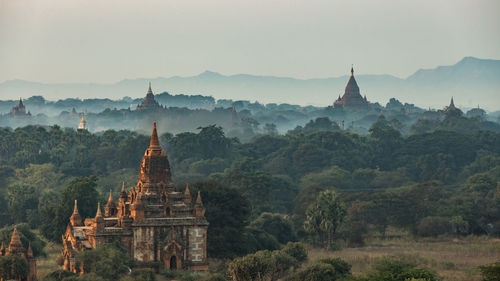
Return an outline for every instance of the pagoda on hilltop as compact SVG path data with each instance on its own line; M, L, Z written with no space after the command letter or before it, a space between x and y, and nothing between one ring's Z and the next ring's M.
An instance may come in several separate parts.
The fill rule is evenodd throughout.
M31 117L31 113L29 112L30 111L26 112L26 108L23 103L21 98L20 97L18 104L12 108L10 114L14 117Z
M155 100L154 95L151 88L151 84L149 81L149 87L145 98L141 104L137 106L136 110L138 111L149 110L153 110L162 109L163 107Z
M334 103L334 106L338 107L339 106L346 109L366 110L370 109L370 105L368 101L367 102L366 94L363 98L360 93L360 90L354 77L354 71L352 66L351 68L351 74L348 82L346 86L344 94L341 98L340 94L338 98Z
M29 268L29 272L25 279L21 280L30 281L35 281L37 273L36 268L36 262L32 248L30 242L27 249L23 246L16 226L14 228L9 246L5 249L3 242L1 243L0 250L0 256L4 256L15 255L25 260Z
M82 118L78 126L78 130L85 130L89 129L87 127L87 121L86 121L84 116L84 112L82 112Z
M150 145L145 152L140 165L139 180L128 192L124 182L116 202L111 191L103 214L98 202L95 218L86 218L83 222L78 210L77 202L75 199L74 209L62 240L63 244L63 269L79 274L87 273L86 268L76 259L77 253L93 249L104 243L113 243L118 240L127 251L129 256L135 260L136 267L157 270L165 269L208 270L207 255L207 231L209 224L205 217L205 209L199 191L194 201L187 185L184 192L179 192L175 190L171 175L171 169L166 152L160 145L155 122L153 128Z

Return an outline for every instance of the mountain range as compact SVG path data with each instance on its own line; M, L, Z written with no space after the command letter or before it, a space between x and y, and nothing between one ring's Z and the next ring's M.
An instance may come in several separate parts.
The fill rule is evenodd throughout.
M154 93L160 93L166 91L172 94L193 94L210 95L217 99L248 100L264 103L285 103L322 106L331 105L338 96L343 94L349 76L315 79L298 79L285 77L263 76L241 74L225 76L216 72L206 71L196 76L184 77L175 76L167 78L162 77L152 78L127 79L111 84L85 83L58 83L50 84L18 80L10 80L0 83L0 96L4 99L12 99L40 95L50 100L69 98L105 98L117 99L127 96L135 98L144 97L150 80ZM491 110L498 110L500 106L500 60L482 59L471 57L465 57L454 65L437 67L433 69L421 69L406 78L400 78L390 75L355 75L362 95L366 95L369 101L385 104L392 96L403 102L412 103L422 107L441 108L448 104L452 95L457 106L467 108L479 106Z

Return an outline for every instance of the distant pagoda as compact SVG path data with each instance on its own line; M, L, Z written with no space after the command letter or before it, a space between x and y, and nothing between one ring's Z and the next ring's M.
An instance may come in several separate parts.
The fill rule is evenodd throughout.
M447 112L454 110L456 110L457 109L454 104L454 100L452 96L451 98L450 105L446 107L445 107L444 111Z
M151 110L162 109L163 107L155 100L154 95L151 88L151 84L149 81L149 87L145 98L141 104L137 106L136 110L139 111L147 110Z
M10 114L15 117L31 117L31 113L29 112L30 111L26 112L26 108L23 103L21 98L20 98L18 103L19 104L12 108Z
M86 121L84 116L84 112L82 112L82 118L78 126L78 130L85 130L89 129L87 127L87 121Z
M334 102L334 106L340 106L347 109L367 110L371 107L367 100L366 95L363 98L360 94L360 90L354 77L354 71L352 66L350 78L346 86L344 96L340 97Z

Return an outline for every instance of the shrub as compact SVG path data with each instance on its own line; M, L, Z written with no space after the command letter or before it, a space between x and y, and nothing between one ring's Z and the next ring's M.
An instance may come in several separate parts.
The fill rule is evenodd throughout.
M479 270L483 279L483 281L499 281L500 279L500 262L498 262L493 264L481 266L480 265Z
M430 216L422 219L418 224L417 229L417 233L419 236L428 237L430 236L435 237L439 235L445 234L451 232L451 225L448 219L443 217L434 217Z
M331 281L343 279L351 276L351 267L348 263L343 260L339 258L324 258L309 266L289 276L284 279L286 281Z

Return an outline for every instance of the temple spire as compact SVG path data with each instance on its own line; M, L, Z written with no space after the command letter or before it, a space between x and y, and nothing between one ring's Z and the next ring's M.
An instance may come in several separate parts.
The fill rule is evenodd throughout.
M77 200L74 200L74 207L73 214L79 214L77 204Z
M72 226L80 226L81 224L81 216L79 214L77 204L77 200L75 200L73 213L70 218L70 222Z
M123 180L122 185L121 193L122 191L122 193L126 192L125 189L125 183Z
M450 108L454 108L455 107L453 97L451 97L451 100L449 108L450 106Z
M197 205L203 205L201 197L201 194L199 190L198 192L196 202Z
M95 218L102 218L102 215L100 206L100 202L98 202L97 210Z
M110 191L108 199L108 204L114 202L111 188Z
M16 248L21 248L23 247L21 241L20 237L17 230L17 226L16 228L15 226L11 237L11 241L9 245L9 249Z
M147 93L148 94L152 94L151 83L150 81L149 83L149 87Z
M186 186L184 194L184 199L186 204L191 204L192 199L190 193L189 187L187 183Z
M30 241L28 245L27 256L30 257L34 257L33 251L31 245Z
M354 72L353 65L351 65L351 76L354 76Z
M156 121L154 121L152 134L150 144L150 148L156 148L160 147L159 141L157 133L156 125Z

